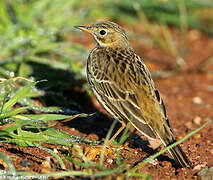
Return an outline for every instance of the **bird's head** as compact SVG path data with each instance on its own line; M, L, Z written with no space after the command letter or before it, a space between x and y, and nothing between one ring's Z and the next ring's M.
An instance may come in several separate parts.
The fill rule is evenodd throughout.
M105 47L112 47L112 48L116 47L120 47L125 48L129 46L129 42L127 36L125 32L120 26L115 23L107 21L105 22L101 22L94 24L90 26L75 26L75 28L76 28L89 33L93 36L96 43L96 46Z

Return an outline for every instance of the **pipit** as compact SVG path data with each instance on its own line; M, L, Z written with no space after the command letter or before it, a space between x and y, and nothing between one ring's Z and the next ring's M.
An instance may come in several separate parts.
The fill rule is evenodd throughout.
M121 127L113 137L113 139L123 130L129 121L130 121L135 128L141 133L149 138L156 139L158 136L165 146L171 145L176 141L171 130L167 116L165 107L161 97L152 79L150 72L144 63L134 51L130 44L125 31L118 25L112 22L101 22L88 26L75 26L75 27L92 35L95 41L95 48L90 52L87 63L87 74L89 83L95 96L99 102L111 116L120 121L122 125ZM185 167L192 168L192 165L179 145L178 145L168 150L173 157L179 167Z

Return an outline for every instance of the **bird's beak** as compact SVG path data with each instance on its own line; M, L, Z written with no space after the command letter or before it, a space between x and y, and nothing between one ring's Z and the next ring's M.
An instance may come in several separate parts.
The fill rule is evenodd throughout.
M79 29L85 32L87 32L91 34L92 32L91 27L85 26L73 26L77 29Z

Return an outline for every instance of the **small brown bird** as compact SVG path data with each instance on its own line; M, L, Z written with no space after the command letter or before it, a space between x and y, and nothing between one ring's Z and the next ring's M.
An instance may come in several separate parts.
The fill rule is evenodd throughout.
M88 26L76 26L79 30L85 31L91 34L95 41L95 48L90 52L87 63L87 72L88 80L91 86L92 91L99 102L111 116L122 122L122 126L113 137L114 138L119 134L129 121L130 121L135 128L144 135L150 138L155 139L159 137L165 146L170 145L176 141L173 135L168 121L164 104L157 89L156 88L149 71L144 63L134 51L130 44L127 36L124 30L118 25L112 22L101 22ZM169 150L169 151L175 160L178 166L192 168L192 165L179 145Z

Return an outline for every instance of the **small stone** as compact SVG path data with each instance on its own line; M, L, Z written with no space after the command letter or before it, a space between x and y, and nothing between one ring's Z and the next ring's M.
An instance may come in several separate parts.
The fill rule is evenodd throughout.
M153 160L152 160L148 163L151 163L153 165L157 165L158 163L159 162L155 159Z
M197 96L198 97L194 97L192 100L194 104L202 104L203 102L201 98Z
M193 119L193 121L196 125L200 125L202 120L201 117L197 116Z
M194 170L200 170L205 168L207 166L204 164L200 164L196 166L195 165Z
M199 134L195 134L194 137L196 139L200 139L201 137L201 135Z
M149 141L150 146L154 149L158 148L162 143L159 139L153 139L155 140L152 139L147 140Z
M185 125L186 127L190 129L191 127L192 129L192 122L188 121L190 122L186 122Z
M112 164L113 163L113 159L107 159L107 163Z
M194 158L195 159L197 160L200 159L200 156L199 155Z

